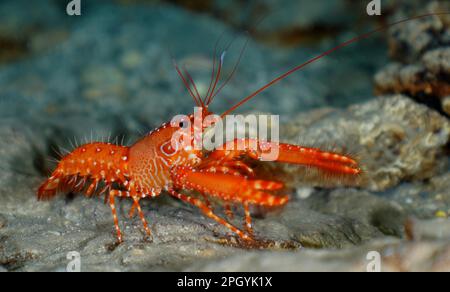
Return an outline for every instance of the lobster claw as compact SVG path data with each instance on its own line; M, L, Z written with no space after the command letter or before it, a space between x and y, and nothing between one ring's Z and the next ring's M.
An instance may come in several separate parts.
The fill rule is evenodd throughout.
M212 173L205 170L197 170L190 167L176 167L171 172L172 179L174 183L175 188L191 190L216 197L222 200L237 203L246 203L272 207L284 205L288 202L289 196L279 196L269 192L276 191L280 190L284 187L283 183L273 181L249 179L245 177L221 173Z

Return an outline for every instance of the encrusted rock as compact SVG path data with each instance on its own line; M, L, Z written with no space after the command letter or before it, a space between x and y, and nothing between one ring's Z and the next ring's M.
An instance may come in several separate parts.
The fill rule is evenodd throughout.
M448 102L445 98L450 95L450 15L439 15L413 20L392 28L389 37L390 54L395 61L381 70L375 77L376 90L377 94L400 93L406 94L417 100L448 114ZM417 11L413 15L428 13L450 11L450 3L442 1L433 1L424 8ZM405 18L409 11L400 10L394 18L398 19Z
M450 44L450 15L439 15L413 20L400 25L394 26L390 31L389 36L389 40L390 53L393 58L402 62L412 63L421 58L423 54L430 50L446 46ZM437 1L425 2L421 1L420 4L423 8L419 9L399 9L391 19L398 20L417 15L429 13L433 13L446 12L450 11L450 3L443 1Z
M400 63L394 63L390 64L376 75L375 80L376 86L376 90L379 94L396 93L402 93L410 95L423 102L441 109L448 113L448 100L445 99L450 95L450 48L440 48L429 51L421 58L420 62L409 65L404 65ZM438 102L438 104L433 103Z

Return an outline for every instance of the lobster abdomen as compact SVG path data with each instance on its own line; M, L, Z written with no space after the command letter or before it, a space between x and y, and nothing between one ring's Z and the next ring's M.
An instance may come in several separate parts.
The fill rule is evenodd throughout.
M60 191L83 191L88 183L92 183L86 191L89 196L95 191L99 183L111 184L115 182L123 183L128 173L129 147L115 145L108 143L103 143L95 142L80 146L64 157L61 160L49 179L42 184L38 191L37 195L39 200L47 200L53 198Z

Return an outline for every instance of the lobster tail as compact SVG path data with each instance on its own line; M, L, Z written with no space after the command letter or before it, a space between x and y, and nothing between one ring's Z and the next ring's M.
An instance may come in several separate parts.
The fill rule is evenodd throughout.
M106 143L91 143L79 147L62 159L53 173L51 177L40 186L37 193L38 200L49 200L55 197L58 192L70 191L75 192L83 192L89 196L97 193L101 194L107 190L115 182L119 183L125 181L126 167L129 152L127 147L113 145ZM99 189L100 185L104 188Z
M53 199L59 192L66 192L70 191L75 192L83 192L86 188L87 183L90 181L89 177L84 177L77 175L71 175L65 176L55 173L55 174L42 184L38 190L37 195L38 200L44 201ZM91 195L92 191L88 194Z
M58 190L60 189L60 185L61 179L59 178L51 177L42 184L39 188L37 194L37 199L41 201L44 201L49 200L53 198L57 195Z

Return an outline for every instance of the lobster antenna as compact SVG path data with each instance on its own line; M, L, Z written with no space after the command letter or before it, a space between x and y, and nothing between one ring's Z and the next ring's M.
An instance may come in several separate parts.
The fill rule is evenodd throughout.
M238 60L233 69L232 72L223 85L221 85L217 92L211 91L214 80L215 71L216 63L216 59L217 49L220 42L224 36L226 31L224 30L216 42L214 47L213 60L213 66L211 76L210 84L206 95L204 101L205 104L208 105L212 102L212 99L220 93L220 92L228 83L233 77L235 72L236 72L249 41L250 36L249 35L250 33L248 29L246 32L247 36L247 40L242 49ZM255 27L259 25L266 18L268 14L262 15L260 19L256 22ZM238 36L235 36L226 47L224 51L228 51L231 46Z
M206 92L205 101L210 94L214 80L215 72L216 68L216 57L218 46L220 42L224 36L226 31L224 30L219 37L216 42L214 47L213 54L213 65L211 75L210 82L207 93Z
M207 106L211 103L213 98L218 94L215 90L220 80L221 74L221 70L223 69L224 59L228 51L238 37L236 34L226 46L222 52L219 59L219 64L217 73L214 84L212 83L210 84L210 89L209 87L208 92L205 97L204 102ZM214 78L214 70L216 62L216 48L215 48L212 77ZM233 71L237 70L235 68ZM217 48L217 43L216 46ZM232 78L227 78L230 79ZM228 79L227 82L229 81Z
M205 99L207 101L204 103L209 104L213 94L214 94L215 90L220 78L223 65L224 59L226 55L227 51L223 51L220 57L219 65L218 66L216 75L215 80L210 93Z
M197 106L202 106L203 104L203 102L198 100L197 99L192 90L190 85L187 81L185 77L181 71L175 59L173 59L173 63L176 70L178 74L182 80L189 93L194 100Z
M186 88L193 99L197 106L201 106L202 104L196 97L193 93L191 89L191 87L187 81L185 76L182 73L179 67L175 57L170 48L171 47L168 47L168 51L172 61L173 65Z
M394 22L353 38L333 48L328 50L321 54L311 59L304 63L297 66L285 73L278 77L274 79L239 102L233 106L228 110L221 115L222 118L238 108L242 105L280 81L310 64L315 62L324 57L329 55L338 50L361 40L366 39L376 33L383 31L392 27L393 26L413 20L419 19L432 16L449 15L450 12L440 12L436 13L430 13L416 16Z
M235 74L241 62L243 56L245 52L249 42L249 36L247 36L245 43L242 48L240 54L236 63L232 71L226 80L212 96L208 101L207 104L209 105L213 100L230 81L231 81Z
M194 89L194 93L195 93L198 100L202 101L201 95L200 95L197 87L191 75L187 69L186 65L183 65L183 69L185 73L185 74L188 78L188 79L192 85ZM203 106L203 103L202 104Z

